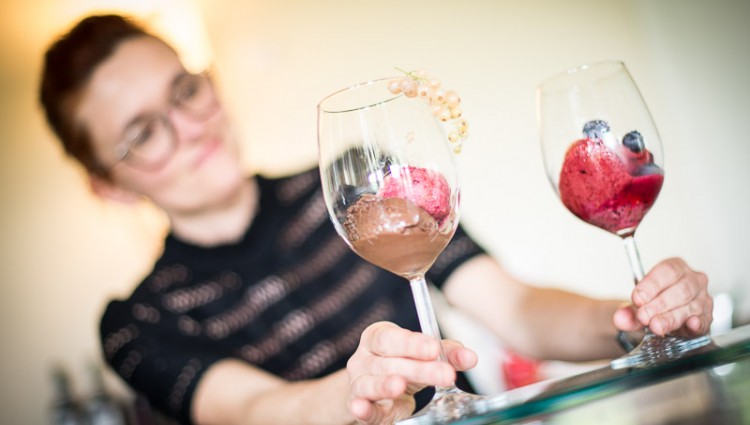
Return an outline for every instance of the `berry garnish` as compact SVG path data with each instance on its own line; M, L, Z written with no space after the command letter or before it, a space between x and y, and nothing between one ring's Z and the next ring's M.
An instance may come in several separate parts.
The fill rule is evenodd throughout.
M622 142L625 147L634 153L638 153L642 152L645 148L645 143L643 138L640 132L634 130L626 134L623 138Z
M594 120L586 122L582 131L587 138L597 140L595 139L601 140L604 134L609 132L610 128L607 122L603 120Z
M442 123L448 139L455 153L460 153L462 145L468 135L468 123L462 116L462 111L460 107L460 98L454 90L443 90L441 80L429 76L424 70L406 71L395 68L407 75L390 81L388 88L392 94L403 94L410 98L420 98L428 101L432 108L432 112Z

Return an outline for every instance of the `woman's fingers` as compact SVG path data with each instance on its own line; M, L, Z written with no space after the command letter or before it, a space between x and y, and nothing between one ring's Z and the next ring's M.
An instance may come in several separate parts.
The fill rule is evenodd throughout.
M613 321L618 330L633 331L646 326L654 333L661 336L672 333L688 336L702 335L709 332L713 313L713 300L708 291L708 280L705 274L692 270L682 259L674 258L660 262L637 284L633 291L632 298L633 305L623 306L614 313Z
M478 357L474 351L466 348L460 342L453 340L443 340L443 348L448 361L455 370L460 371L465 371L474 368L478 361Z
M419 332L415 332L404 329L390 322L378 322L366 328L362 335L361 344L367 350L376 355L386 357L391 356L406 357L415 359L430 360L436 358L439 353L439 346L437 341L433 338Z
M477 364L477 355L455 340L444 340L439 342L435 339L424 334L403 329L392 323L380 322L369 326L364 331L358 348L347 364L347 371L349 375L349 409L361 424L391 423L398 419L407 417L413 412L414 404L413 395L422 388L429 385L444 386L451 385L455 380L457 370L468 370ZM447 361L440 360L441 344Z
M693 334L708 332L712 319L713 302L707 290L708 281L705 274L691 270L682 259L668 259L655 266L634 289L632 298L635 309L635 319L643 326L648 326L655 334L662 335L676 331L688 331ZM615 321L620 329L629 330L618 325L629 326L630 319L622 309L616 313Z

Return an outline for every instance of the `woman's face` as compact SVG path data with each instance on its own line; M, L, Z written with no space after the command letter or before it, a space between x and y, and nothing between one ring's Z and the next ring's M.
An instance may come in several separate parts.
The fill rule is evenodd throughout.
M88 131L94 152L101 163L110 167L111 183L119 188L147 197L170 214L194 214L218 204L234 194L245 178L228 124L227 115L219 103L206 115L197 120L172 105L175 84L187 74L176 53L160 41L149 37L139 37L122 42L112 55L95 70L77 105L76 118ZM174 130L174 150L157 168L138 167L127 160L118 161L116 153L132 135L134 122L160 114L168 120Z

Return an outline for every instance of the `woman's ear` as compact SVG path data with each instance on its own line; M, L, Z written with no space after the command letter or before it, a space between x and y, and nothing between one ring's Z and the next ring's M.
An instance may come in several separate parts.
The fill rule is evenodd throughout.
M140 195L136 193L120 187L103 177L89 173L89 181L91 189L95 194L103 198L129 204L135 203L140 199Z

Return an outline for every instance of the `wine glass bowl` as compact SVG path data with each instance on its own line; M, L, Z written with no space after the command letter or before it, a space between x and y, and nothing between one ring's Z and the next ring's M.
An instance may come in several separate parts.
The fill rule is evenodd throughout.
M623 62L602 62L570 69L544 81L537 87L537 116L544 163L548 178L562 202L569 211L585 222L622 237L636 284L643 278L644 274L634 237L637 228L658 197L664 181L663 151L660 137L647 106ZM692 339L684 339L673 336L657 337L647 329L644 341L631 353L611 363L616 368L647 365L671 359L710 342L709 336Z
M422 332L440 340L440 334L425 281L425 274L451 239L458 225L460 192L458 168L444 131L427 102L389 91L388 85L392 78L386 78L356 85L336 92L323 99L318 106L318 136L320 173L325 202L336 230L354 252L369 262L403 277L410 283ZM451 387L437 387L435 396L428 406L407 422L413 423L432 423L456 419L476 411L471 403L475 396ZM439 360L446 361L442 352Z
M544 162L548 177L566 207L585 222L622 236L634 233L637 226L654 203L662 186L664 170L662 148L659 135L639 92L622 63L608 62L594 65L586 65L569 70L542 83L538 90L538 115Z
M416 100L400 95L391 95L387 90L388 78L358 85L333 94L319 104L319 141L322 185L327 207L339 234L356 253L372 263L408 279L425 273L452 237L458 223L459 185L457 168L453 156L443 141L444 136L428 108Z

